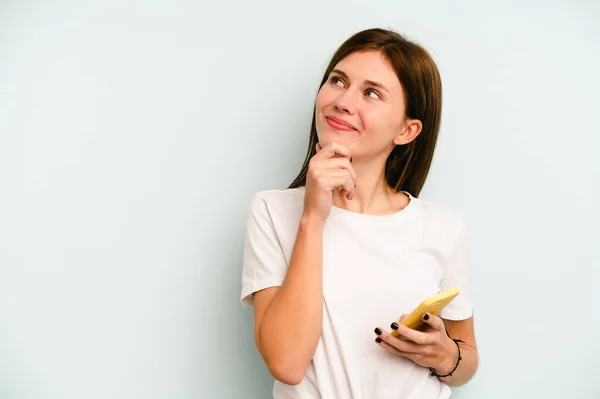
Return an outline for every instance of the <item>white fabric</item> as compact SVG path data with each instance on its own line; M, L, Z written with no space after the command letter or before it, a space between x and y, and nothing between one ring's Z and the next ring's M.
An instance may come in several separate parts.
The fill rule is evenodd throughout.
M404 313L408 313L425 298L444 289L458 285L463 291L439 315L444 318L455 320L468 319L472 314L469 286L469 265L466 228L460 217L438 205L418 199L407 193L412 200L402 211L389 215L365 215L333 207L324 229L323 256L323 326L320 341L302 382L294 387L274 380L273 398L376 399L399 398L441 399L450 397L450 387L429 374L429 370L409 360L385 351L374 342L376 336L373 331L376 326L386 329ZM247 225L243 264L241 302L252 307L252 293L265 288L282 285L291 256L303 207L304 188L264 191L257 194L251 204Z

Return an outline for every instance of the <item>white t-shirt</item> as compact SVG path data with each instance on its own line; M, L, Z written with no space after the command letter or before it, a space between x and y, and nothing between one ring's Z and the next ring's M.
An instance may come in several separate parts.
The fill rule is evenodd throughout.
M460 217L438 205L418 199L406 192L411 202L401 211L388 215L367 215L348 211L334 206L325 224L323 240L323 318L321 338L302 382L294 387L275 380L273 394L275 399L351 399L377 399L398 398L441 399L450 397L450 388L431 374L428 369L400 356L389 353L375 343L374 328L378 326L390 331L389 325L404 313L409 313L425 298L447 288L458 286L463 290L440 314L443 319L460 320L471 317L472 309L469 291L469 264L466 228ZM282 286L291 257L303 208L304 192L303 188L263 191L254 196L248 217L243 264L241 302L252 307L252 293L269 287Z

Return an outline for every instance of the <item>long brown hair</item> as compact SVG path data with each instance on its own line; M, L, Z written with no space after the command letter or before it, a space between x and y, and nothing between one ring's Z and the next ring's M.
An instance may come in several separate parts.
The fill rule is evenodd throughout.
M406 145L396 146L389 155L385 167L385 178L388 185L396 191L407 191L417 197L425 183L433 157L441 121L442 93L442 84L437 66L427 51L422 47L394 31L376 28L358 32L346 40L333 55L322 79L319 89L325 84L331 72L342 59L357 51L378 51L382 53L396 73L404 90L407 118L420 120L422 124L422 131L416 138ZM289 188L297 188L305 185L310 160L316 153L315 145L318 141L315 117L317 111L313 108L313 114L307 154L300 172Z

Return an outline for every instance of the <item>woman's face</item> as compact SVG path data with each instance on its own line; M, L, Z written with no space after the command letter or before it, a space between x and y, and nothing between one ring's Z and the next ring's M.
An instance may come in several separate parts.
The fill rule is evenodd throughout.
M405 106L403 90L395 72L381 53L373 51L351 53L337 64L320 90L316 100L316 126L319 142L322 147L333 141L338 142L348 147L353 157L366 159L388 155L396 144L406 144L402 135L407 129L408 125L405 116Z

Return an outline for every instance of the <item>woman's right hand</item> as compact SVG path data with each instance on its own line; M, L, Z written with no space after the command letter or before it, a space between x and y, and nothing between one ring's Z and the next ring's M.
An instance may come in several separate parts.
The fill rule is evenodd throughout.
M328 217L333 203L333 192L340 188L340 195L345 197L350 201L353 197L354 189L356 186L356 174L351 164L351 157L348 149L344 146L335 142L331 142L322 148L319 143L315 144L317 153L310 160L307 174L304 204L304 215L315 219L324 223Z

